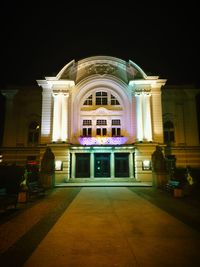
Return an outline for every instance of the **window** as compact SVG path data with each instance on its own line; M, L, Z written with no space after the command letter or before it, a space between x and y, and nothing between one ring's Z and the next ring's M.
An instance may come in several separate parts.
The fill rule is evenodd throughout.
M83 120L83 124L84 126L87 125L92 125L92 120Z
M96 105L107 105L108 101L108 97L107 92L96 92Z
M112 128L112 137L116 137L119 136L117 137L121 136L121 129L119 128Z
M111 105L120 105L119 102L115 97L115 95L114 97L111 93Z
M167 144L173 143L175 141L174 134L174 126L172 122L170 121L166 121L164 124L164 142Z
M97 120L96 125L107 125L107 121L105 120Z
M105 128L97 128L96 131L96 135L99 136L106 136L107 134L107 129Z
M112 125L121 125L120 120L118 119L114 120L112 120Z
M34 121L30 123L28 129L28 144L30 145L34 145L38 144L39 140L39 128L40 128L38 123Z
M92 105L92 95L91 95L84 101L84 105Z
M92 128L83 128L83 136L87 137L91 137L92 133Z

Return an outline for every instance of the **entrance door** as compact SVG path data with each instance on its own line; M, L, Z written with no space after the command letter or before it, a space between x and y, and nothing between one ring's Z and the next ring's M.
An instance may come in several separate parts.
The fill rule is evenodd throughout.
M101 177L103 178L110 177L110 154L108 153L96 153L94 154L95 158L95 173L94 171L95 177Z
M130 154L126 153L115 153L115 177L129 177L129 164L128 155Z
M76 177L79 178L86 178L90 177L90 154L88 153L76 153Z

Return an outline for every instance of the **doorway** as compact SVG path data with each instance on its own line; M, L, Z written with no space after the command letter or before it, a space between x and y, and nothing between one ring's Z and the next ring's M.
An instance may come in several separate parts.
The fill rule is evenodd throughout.
M90 154L88 153L76 153L76 177L79 178L89 178L90 176Z
M129 154L127 153L115 153L115 177L129 177Z
M95 158L95 168L94 173L95 177L101 177L103 178L110 177L110 153L96 153L94 154Z

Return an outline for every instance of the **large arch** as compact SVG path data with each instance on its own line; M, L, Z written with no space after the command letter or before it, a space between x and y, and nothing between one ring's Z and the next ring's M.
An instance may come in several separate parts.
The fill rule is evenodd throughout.
M80 116L80 108L83 102L83 99L85 99L85 96L90 96L88 95L96 90L102 90L109 91L114 94L118 96L122 108L123 118L123 124L126 125L126 129L130 136L132 134L132 130L130 126L131 124L130 119L131 121L130 113L131 115L132 106L131 95L131 91L127 90L127 86L123 82L118 79L113 79L106 77L101 77L94 75L96 76L89 77L83 81L81 81L74 89L73 87L72 102L72 110L71 119L73 122L73 126L71 129L71 136L78 132L80 128L79 122Z
M101 75L108 74L112 75L118 78L127 83L131 80L138 79L145 79L148 77L145 73L137 64L130 60L127 62L121 59L115 57L105 56L92 56L94 57L89 57L78 61L72 60L62 68L55 78L58 80L66 80L64 79L74 80L76 84L83 79L92 75L97 74Z

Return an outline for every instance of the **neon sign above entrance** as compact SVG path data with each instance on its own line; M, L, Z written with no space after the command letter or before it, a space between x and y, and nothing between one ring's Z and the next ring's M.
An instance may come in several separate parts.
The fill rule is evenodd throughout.
M100 137L80 137L79 140L80 144L83 145L121 145L126 143L127 139L126 137L102 137L98 136Z

